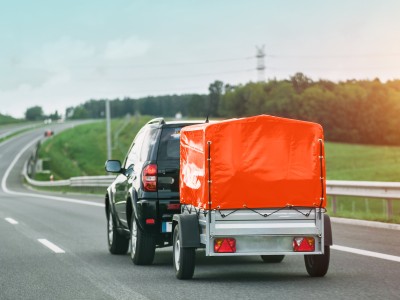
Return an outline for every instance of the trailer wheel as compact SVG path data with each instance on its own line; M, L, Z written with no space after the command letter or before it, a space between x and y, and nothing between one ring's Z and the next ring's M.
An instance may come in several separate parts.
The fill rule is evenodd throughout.
M312 277L321 277L325 276L327 272L329 267L330 257L330 246L325 246L324 250L324 254L320 255L305 255L304 258L305 264L308 274Z
M285 256L283 255L261 255L261 259L266 263L278 263L282 262Z
M190 279L193 277L195 265L195 248L182 248L182 244L180 235L179 230L179 225L176 225L174 230L173 237L173 262L176 275L177 279Z

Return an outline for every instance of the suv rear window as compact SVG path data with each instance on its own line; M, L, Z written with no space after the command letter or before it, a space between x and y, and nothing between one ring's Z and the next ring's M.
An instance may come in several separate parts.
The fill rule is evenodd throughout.
M164 128L162 132L158 151L158 160L179 160L180 154L180 132L182 127L176 127L174 128Z

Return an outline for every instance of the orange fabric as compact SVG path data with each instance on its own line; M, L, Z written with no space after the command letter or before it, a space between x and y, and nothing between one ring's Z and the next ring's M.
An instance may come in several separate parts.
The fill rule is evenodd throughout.
M209 187L208 182L209 171L208 164L208 141L211 148L211 209L239 209L245 206L251 208L280 208L287 205L311 207L321 205L320 199L323 191L325 199L325 163L322 164L324 183L322 188L321 181L321 164L320 157L321 145L323 154L323 144L318 141L323 139L323 130L319 124L265 115L246 118L228 120L215 123L208 123L184 127L181 132L180 160L180 195L181 203L190 204L203 209L209 209L208 200ZM323 200L322 207L325 207L327 201Z

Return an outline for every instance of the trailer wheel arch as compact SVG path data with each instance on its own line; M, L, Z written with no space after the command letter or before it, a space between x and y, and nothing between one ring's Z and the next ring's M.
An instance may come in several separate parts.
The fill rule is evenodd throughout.
M201 247L200 240L200 232L199 227L198 218L196 214L184 214L180 215L173 215L172 233L177 225L179 225L179 232L181 239L182 248L197 248Z

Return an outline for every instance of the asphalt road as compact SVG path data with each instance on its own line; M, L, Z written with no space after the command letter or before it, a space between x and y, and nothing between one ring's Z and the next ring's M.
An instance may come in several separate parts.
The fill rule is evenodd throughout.
M0 139L7 136L12 134L21 130L30 129L28 128L38 127L42 125L41 123L37 122L35 123L31 123L27 124L23 123L21 124L3 125L0 126Z
M154 264L150 266L134 266L130 260L129 254L120 256L109 254L106 242L106 222L102 196L64 195L35 192L21 185L21 172L24 161L31 151L28 146L44 134L43 129L30 132L0 144L0 177L1 181L0 198L0 299L284 299L400 299L400 231L333 223L334 244L337 249L341 246L371 251L373 258L370 253L352 254L346 248L331 251L331 266L325 278L312 278L307 275L302 257L286 257L281 264L264 264L259 257L218 258L206 257L202 251L197 252L194 280L180 281L175 278L172 265L172 248L157 250Z

